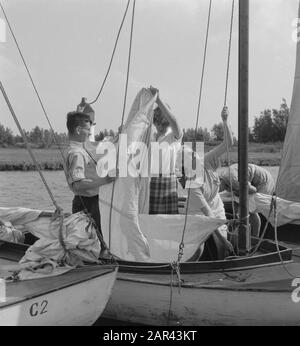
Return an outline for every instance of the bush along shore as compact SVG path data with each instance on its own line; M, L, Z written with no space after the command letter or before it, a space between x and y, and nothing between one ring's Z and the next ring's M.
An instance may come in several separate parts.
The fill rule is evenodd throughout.
M0 148L0 171L28 171L37 170L27 150L23 148ZM42 170L51 170L51 171L63 169L62 158L59 150L55 149L32 149L32 150L39 165Z
M27 150L23 148L0 148L0 171L30 171L37 170ZM253 163L260 166L279 166L280 164L282 143L276 144L259 144L251 145L249 149L249 163ZM54 171L57 170L63 170L63 162L59 149L33 149L34 154L42 170ZM237 147L235 146L229 151L229 163L232 164L238 161ZM224 155L222 165L227 167L226 155ZM214 146L205 146L205 152L211 150Z
M16 163L12 162L0 162L0 171L33 171L37 170L37 168L33 163L25 162L20 162ZM39 165L40 169L45 170L54 171L59 170L63 170L63 164L59 162L40 162Z
M37 167L32 163L28 162L0 162L0 171L36 171ZM251 163L255 164L259 166L279 166L280 164L280 160L278 159L249 159L249 163ZM40 169L48 171L54 171L63 170L63 164L60 162L40 162L39 165ZM222 166L227 166L227 162L223 162ZM236 161L231 161L230 159L230 164L236 163Z

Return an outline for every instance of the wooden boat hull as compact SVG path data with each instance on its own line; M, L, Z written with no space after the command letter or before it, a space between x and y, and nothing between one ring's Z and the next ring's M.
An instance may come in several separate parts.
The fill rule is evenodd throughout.
M189 326L230 325L300 325L300 305L297 301L298 288L288 274L283 267L278 272L278 268L267 267L259 269L233 272L186 275L182 275L183 283L179 291L177 283L171 284L171 275L154 275L119 273L118 278L113 290L111 298L102 316L108 318L135 323L141 323L149 325L185 325ZM300 275L300 265L294 264L288 264L291 271Z
M50 325L54 326L79 325L91 325L96 321L103 311L110 297L113 286L115 282L117 271L116 267L110 266L94 266L89 268L76 269L58 276L24 281L7 283L6 288L6 302L0 303L0 325L5 326L27 326ZM19 292L22 293L23 297L13 296Z

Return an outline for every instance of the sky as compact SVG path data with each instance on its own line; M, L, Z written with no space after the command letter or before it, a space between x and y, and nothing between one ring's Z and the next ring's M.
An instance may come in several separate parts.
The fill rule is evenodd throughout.
M74 110L83 96L90 102L96 97L106 73L120 23L128 0L1 0L53 127L56 132L66 132L65 122L67 112ZM144 87L154 86L159 89L161 99L169 105L183 128L194 127L196 120L209 0L136 0L131 60L125 118L138 91ZM293 37L298 10L298 0L250 0L249 126L253 125L254 117L265 109L279 108L283 97L290 105L292 92L295 66L296 43ZM231 8L232 0L213 0L201 105L198 125L209 130L221 120L220 114L224 103L225 83ZM7 25L5 39L0 35L0 79L23 128L29 130L37 125L44 128L49 128ZM108 80L98 101L93 106L96 112L96 133L106 128L116 130L121 122L125 91L132 9L131 1ZM235 9L227 105L229 109L229 123L237 136L238 76L238 35L237 0L235 0ZM17 129L1 94L0 97L0 123L17 133ZM5 16L0 10L0 28Z

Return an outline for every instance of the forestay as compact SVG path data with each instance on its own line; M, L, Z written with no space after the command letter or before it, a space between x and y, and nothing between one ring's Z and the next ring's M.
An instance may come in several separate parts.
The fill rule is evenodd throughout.
M149 178L133 177L129 176L116 179L114 188L112 184L101 186L99 193L99 203L103 236L113 254L125 260L152 262L163 262L176 260L184 226L185 220L185 215L148 215L149 185ZM127 135L127 149L128 170L135 169L133 160L128 159L135 154L135 146L131 143L142 142L149 148L151 135L150 134L155 98L148 89L143 89L137 94L122 133ZM188 215L185 234L183 261L187 260L193 255L200 244L204 242L213 231L226 222L226 220L218 219L213 219L198 215ZM139 153L139 158L141 163L140 172L149 171L145 166L148 162L148 150ZM111 198L113 189L114 196L111 208ZM119 162L123 159L120 155Z

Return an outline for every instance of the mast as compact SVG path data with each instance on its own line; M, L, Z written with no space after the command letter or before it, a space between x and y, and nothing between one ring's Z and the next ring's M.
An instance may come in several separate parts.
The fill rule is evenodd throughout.
M249 214L248 197L248 91L249 41L249 0L239 0L239 58L238 107L238 153L239 171L238 169L240 191L239 198L239 217L240 221L239 228L239 242L238 240L240 254L243 255L250 251L250 235L248 215Z

